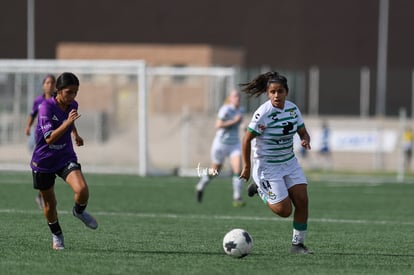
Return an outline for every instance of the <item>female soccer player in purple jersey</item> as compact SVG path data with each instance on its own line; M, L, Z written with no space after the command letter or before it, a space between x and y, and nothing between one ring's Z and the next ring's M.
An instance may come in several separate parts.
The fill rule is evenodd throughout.
M243 138L242 147L243 168L240 177L249 180L251 173L251 152L253 148L253 167L252 175L254 182L248 186L248 196L258 194L265 204L276 214L282 217L289 217L292 212L292 203L294 207L293 230L291 253L298 254L309 254L314 253L304 245L307 230L308 210L307 179L296 158L293 149L293 136L297 133L301 140L301 144L305 149L310 150L310 138L298 107L293 103L287 100L288 88L287 79L276 72L269 72L260 75L249 83L241 84L243 91L250 95L259 95L266 93L269 100L262 104L255 112Z
M34 122L37 117L39 107L42 102L52 97L54 90L55 92L55 87L56 79L54 75L48 73L43 79L42 83L42 87L43 93L35 98L33 103L32 110L29 115L26 124L25 133L29 138L28 146L31 153L33 151L35 144L35 131L36 130L32 131L32 126ZM43 200L41 196L40 191L35 199L38 206L42 209L44 205L43 204Z
M42 87L43 93L35 98L33 103L32 110L29 115L27 121L25 131L26 135L29 136L33 133L31 133L31 128L37 116L38 112L39 105L45 100L51 98L53 93L55 89L55 84L56 80L54 76L50 74L49 74L44 77L44 78L42 82ZM34 139L34 135L30 143L29 141L29 147L31 151L32 149L33 151L35 138Z
M57 211L56 207L57 203L54 188L56 174L69 184L75 194L74 198L75 204L72 210L73 215L78 218L88 227L92 229L96 229L98 225L96 221L90 214L85 211L89 196L88 186L82 173L81 166L77 161L77 157L73 147L71 134L74 127L74 123L80 116L77 111L79 105L75 100L79 87L79 79L72 73L65 72L57 78L56 85L56 95L45 101L40 105L38 115L38 124L36 128L36 143L30 164L32 171L34 188L39 190L43 198L44 204L43 210L50 229L52 233L52 247L56 250L64 249L64 237L58 219ZM76 143L83 146L83 141L75 131L74 137Z

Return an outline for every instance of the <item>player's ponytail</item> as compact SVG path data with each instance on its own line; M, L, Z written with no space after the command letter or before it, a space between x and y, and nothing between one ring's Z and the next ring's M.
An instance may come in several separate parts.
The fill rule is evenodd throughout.
M255 96L257 97L264 93L266 93L268 86L272 83L277 83L281 84L288 92L288 86L286 77L285 77L281 75L277 72L266 72L268 73L261 74L251 81L246 83L239 84L240 87L242 87L242 91L246 93L250 96L256 95Z

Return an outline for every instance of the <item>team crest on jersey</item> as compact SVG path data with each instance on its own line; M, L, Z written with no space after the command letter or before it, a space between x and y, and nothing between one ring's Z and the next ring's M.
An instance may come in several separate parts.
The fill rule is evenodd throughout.
M263 132L265 130L266 126L262 124L258 124L258 129Z
M277 195L271 191L269 191L268 195L270 199L275 200L277 197Z
M297 114L295 110L291 110L290 112L290 116L294 118L298 117L297 116Z

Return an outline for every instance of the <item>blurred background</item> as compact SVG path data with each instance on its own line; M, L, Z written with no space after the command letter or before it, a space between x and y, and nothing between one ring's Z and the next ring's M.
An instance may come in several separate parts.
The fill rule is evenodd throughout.
M413 140L408 131L412 126L414 99L414 39L412 35L414 2L405 0L350 0L346 1L318 0L197 1L181 0L168 1L154 0L87 0L58 1L54 0L16 0L0 1L0 169L27 169L31 154L24 131L34 97L42 93L42 80L47 73L59 74L69 70L78 75L81 83L78 99L82 116L76 123L86 145L76 149L85 171L137 173L141 175L158 174L194 175L198 167L208 167L210 160L210 146L215 133L214 124L217 111L230 91L241 83L249 81L261 73L271 70L279 71L287 76L290 89L289 96L300 108L311 136L313 150L305 154L296 146L297 153L305 169L347 171L391 171L401 177L411 170L410 154ZM242 103L246 110L245 123L249 121L253 111L267 99L242 97Z

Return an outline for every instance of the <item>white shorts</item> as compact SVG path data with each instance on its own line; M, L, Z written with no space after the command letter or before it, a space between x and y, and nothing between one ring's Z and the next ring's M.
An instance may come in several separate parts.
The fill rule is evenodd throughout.
M240 142L233 144L225 144L221 143L218 139L214 139L211 149L211 158L213 163L216 164L223 164L226 157L239 156L241 155L241 146Z
M261 198L265 201L265 200L270 204L275 204L288 197L288 189L298 184L307 184L307 181L303 171L296 158L294 158L285 163L277 164L262 163L265 161L259 159L255 159L254 162L252 174L253 179L258 187L258 192Z

